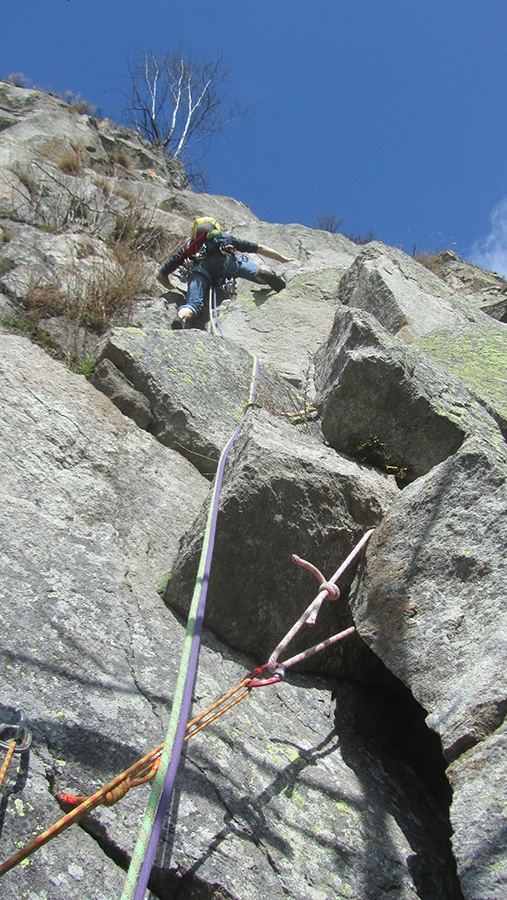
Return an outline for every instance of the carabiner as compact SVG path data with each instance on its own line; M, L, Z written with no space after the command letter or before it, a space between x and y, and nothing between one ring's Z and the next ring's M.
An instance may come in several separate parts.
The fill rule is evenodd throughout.
M14 715L18 721L13 723L6 723L0 724L0 747L9 751L12 741L16 741L16 746L13 753L22 753L28 751L32 743L32 734L26 724L26 719L23 712L20 708Z

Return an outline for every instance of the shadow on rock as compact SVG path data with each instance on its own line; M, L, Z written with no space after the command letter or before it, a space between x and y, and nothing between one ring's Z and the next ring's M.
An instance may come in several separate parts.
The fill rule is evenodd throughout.
M444 763L438 737L425 726L425 711L408 695L393 694L382 687L341 682L336 686L335 697L337 702L335 723L342 757L359 779L372 818L374 839L385 847L392 843L389 819L394 819L413 852L406 862L420 900L463 900L450 843L451 831L448 812L451 798L451 791L444 772ZM366 900L378 897L378 884L366 867ZM366 859L375 859L375 846L366 850Z

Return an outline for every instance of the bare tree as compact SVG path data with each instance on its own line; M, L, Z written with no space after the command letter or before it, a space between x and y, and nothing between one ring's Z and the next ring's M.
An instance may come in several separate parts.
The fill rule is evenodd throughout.
M27 88L31 87L31 82L25 77L23 73L19 72L14 72L9 74L7 78L7 82L15 86L23 88Z
M337 233L344 221L343 217L339 218L333 214L327 213L322 213L317 217L315 225L316 229L327 231L331 233Z
M221 133L230 122L243 114L235 101L228 106L225 87L229 78L221 55L209 62L199 63L193 60L182 50L177 53L169 52L160 58L147 48L143 48L140 56L134 63L128 61L130 88L127 98L130 104L123 110L124 120L146 140L163 151L166 155L179 159L190 167L203 156L213 135ZM200 144L197 156L195 149Z

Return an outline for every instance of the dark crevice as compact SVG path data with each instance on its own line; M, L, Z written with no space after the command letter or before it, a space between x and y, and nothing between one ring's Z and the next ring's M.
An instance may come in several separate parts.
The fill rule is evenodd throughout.
M420 900L463 900L451 846L452 831L449 816L452 792L445 773L446 766L439 737L426 726L426 713L403 685L395 693L384 685L362 684L351 681L340 681L333 692L336 703L335 724L343 759L359 780L366 796L374 807L380 790L382 803L374 811L382 830L386 814L393 816L414 852L407 864Z

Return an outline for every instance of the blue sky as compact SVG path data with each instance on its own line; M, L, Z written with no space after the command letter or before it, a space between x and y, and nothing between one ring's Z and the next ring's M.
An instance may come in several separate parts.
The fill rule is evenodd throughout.
M222 51L230 76L230 92L250 114L230 125L225 137L219 136L204 160L210 192L234 196L265 221L314 225L319 214L328 213L344 219L341 231L359 235L374 233L378 239L409 252L447 248L507 275L507 0L256 0L255 4L193 0L0 0L2 27L0 77L21 71L34 85L57 92L72 91L100 107L102 114L119 121L125 103L121 90L127 87L126 56L134 58L144 44L159 55L183 43L197 58L208 59Z

